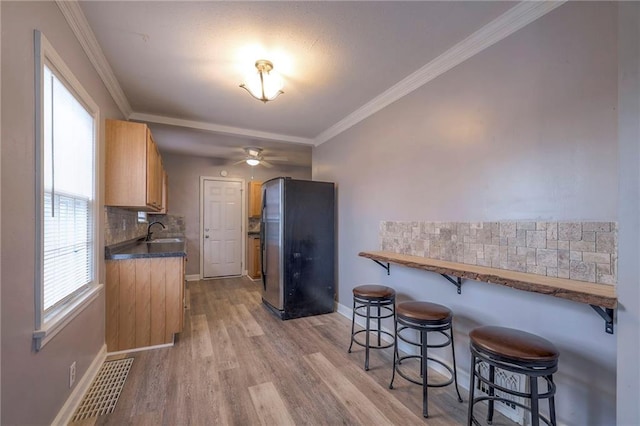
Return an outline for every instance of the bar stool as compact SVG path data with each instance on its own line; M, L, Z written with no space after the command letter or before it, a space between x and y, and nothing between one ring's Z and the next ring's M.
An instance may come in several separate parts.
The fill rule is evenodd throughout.
M405 379L411 382L422 386L423 392L423 416L428 418L428 402L427 391L428 387L443 387L454 383L459 402L463 402L458 387L456 370L455 353L452 325L453 315L451 310L444 306L433 303L416 301L400 302L396 308L396 319L395 323L396 341L394 348L394 365L391 382L388 388L393 389L393 384L396 372ZM449 380L441 383L429 383L427 372L427 359L444 367L450 374ZM441 348L451 345L453 361L453 368L441 361L428 356L428 348ZM420 371L422 379L419 381L410 377L401 370L400 366L403 360L412 359L420 359ZM420 355L413 355L399 356L398 345L399 340L420 348ZM431 332L437 332L446 337L445 343L428 344L427 334ZM420 332L420 342L415 342L403 336L402 332L408 329Z
M470 389L468 416L468 425L479 424L473 415L473 407L477 402L488 400L487 423L492 424L494 409L494 401L500 401L516 405L530 412L532 426L539 426L541 420L548 425L556 425L555 406L554 396L556 389L552 376L557 370L559 352L552 343L536 335L514 329L492 326L483 326L470 331L471 368ZM530 393L522 392L506 388L495 383L495 368L527 376L530 380ZM488 386L488 396L474 397L475 378ZM507 394L530 399L530 406L495 395L495 390ZM549 420L539 414L539 399L548 399L550 416ZM547 382L547 391L541 394L538 389L538 380L541 376ZM480 363L486 363L489 367L489 378L483 377L480 372Z
M395 290L389 287L378 285L364 285L353 288L353 308L351 334L351 340L348 353L351 353L353 342L365 348L365 370L369 371L369 349L382 349L391 347L395 341L395 336L386 331L382 330L381 323L382 319L393 317L395 313ZM366 324L364 330L354 331L356 315L366 318ZM391 338L392 342L388 344L383 344L381 338L382 334ZM372 332L377 334L377 344L371 344L370 340L370 336ZM365 333L365 342L357 341L356 336L361 333ZM377 328L371 329L371 323L372 318L377 321ZM377 308L377 312L372 313L370 308Z

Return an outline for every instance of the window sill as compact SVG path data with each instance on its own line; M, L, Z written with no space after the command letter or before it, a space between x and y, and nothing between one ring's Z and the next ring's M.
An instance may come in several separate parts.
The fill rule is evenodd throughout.
M86 292L79 296L51 318L38 330L34 331L33 335L35 342L35 346L36 352L40 350L56 335L61 331L76 317L94 301L100 294L105 285L100 284L90 288Z

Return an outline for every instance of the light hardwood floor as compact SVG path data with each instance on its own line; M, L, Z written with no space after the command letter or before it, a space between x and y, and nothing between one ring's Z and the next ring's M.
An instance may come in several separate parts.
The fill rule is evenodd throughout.
M174 347L127 354L135 359L114 413L84 421L81 425L302 425L372 425L395 424L466 425L467 397L462 388L464 403L458 403L452 387L429 389L430 418L421 417L422 403L420 387L397 377L392 391L388 389L391 373L392 349L371 351L370 371L363 370L364 349L358 346L348 355L350 321L337 313L285 321L276 318L262 306L258 284L245 278L189 282L187 290L188 307L186 311L184 331L177 336ZM515 424L497 413L494 425L511 425Z

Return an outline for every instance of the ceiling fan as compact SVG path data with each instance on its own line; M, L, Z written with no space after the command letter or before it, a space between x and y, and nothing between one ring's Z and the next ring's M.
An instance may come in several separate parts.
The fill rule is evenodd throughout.
M234 163L235 164L247 163L248 165L253 166L261 165L270 168L274 166L270 163L266 161L266 159L274 161L288 161L288 158L284 157L265 157L263 154L263 149L256 147L245 147L243 149L245 153L245 158Z

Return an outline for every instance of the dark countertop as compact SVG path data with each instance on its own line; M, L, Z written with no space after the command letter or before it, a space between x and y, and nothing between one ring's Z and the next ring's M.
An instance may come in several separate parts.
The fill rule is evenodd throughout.
M252 231L248 232L248 237L258 237L260 236L260 232L259 231L255 232L250 232Z
M131 240L105 247L105 260L119 260L143 258L178 257L186 257L186 251L185 242L149 243L140 238Z

